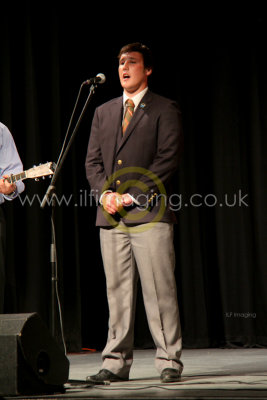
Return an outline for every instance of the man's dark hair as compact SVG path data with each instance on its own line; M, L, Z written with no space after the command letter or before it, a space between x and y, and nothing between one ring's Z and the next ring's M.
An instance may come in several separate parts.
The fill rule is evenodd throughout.
M122 47L118 55L118 59L120 59L122 55L122 54L130 52L138 52L142 54L143 56L144 63L144 67L148 69L153 68L153 59L151 50L145 45L138 42L133 43L129 44L128 44Z

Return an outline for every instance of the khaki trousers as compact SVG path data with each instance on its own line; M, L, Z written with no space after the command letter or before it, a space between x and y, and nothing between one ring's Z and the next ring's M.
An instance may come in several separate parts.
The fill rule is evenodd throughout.
M110 229L100 228L100 240L106 280L109 309L109 328L107 342L102 354L103 360L102 368L107 369L121 377L128 377L133 360L134 326L137 280L140 276L141 285L148 323L156 348L155 365L159 373L165 368L174 368L182 371L183 365L180 360L182 345L181 330L174 272L175 264L175 256L173 242L173 224L159 222L154 224L144 224L133 228L127 227L122 223L117 227Z

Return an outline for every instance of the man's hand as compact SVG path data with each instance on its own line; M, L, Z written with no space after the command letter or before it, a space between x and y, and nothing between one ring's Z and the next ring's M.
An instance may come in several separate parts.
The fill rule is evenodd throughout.
M107 193L103 195L102 202L103 207L108 213L113 215L117 212L118 212L123 208L122 199L122 195L116 192L111 192L113 193Z
M128 194L124 194L122 195L116 192L111 192L113 193L108 193L104 194L102 200L102 204L104 208L108 213L113 215L117 212L120 212L124 206L128 206L132 205L133 201L130 195Z
M122 197L122 200L123 206L129 206L133 204L133 200L131 196L127 193L125 194L124 194L120 197Z
M7 179L9 177L6 175L2 177L4 178L2 179L0 179L0 193L5 194L3 195L8 195L14 192L16 188L16 184L9 183Z

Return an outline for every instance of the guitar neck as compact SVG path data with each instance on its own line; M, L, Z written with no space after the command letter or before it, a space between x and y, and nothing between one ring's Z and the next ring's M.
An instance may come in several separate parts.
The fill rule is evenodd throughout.
M47 163L36 166L25 171L23 171L17 174L12 174L8 177L4 179L7 179L9 183L15 183L18 181L31 178L37 180L41 177L49 176L53 175L54 172L56 167L56 164L52 162L47 162Z
M7 179L9 183L15 183L20 180L26 179L27 178L26 173L26 171L24 171L18 174L14 174L16 175L11 174Z

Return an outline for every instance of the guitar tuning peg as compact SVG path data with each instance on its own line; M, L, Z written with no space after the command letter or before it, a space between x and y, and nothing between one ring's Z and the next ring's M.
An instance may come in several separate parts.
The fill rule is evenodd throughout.
M45 180L45 176L43 176L42 179Z

